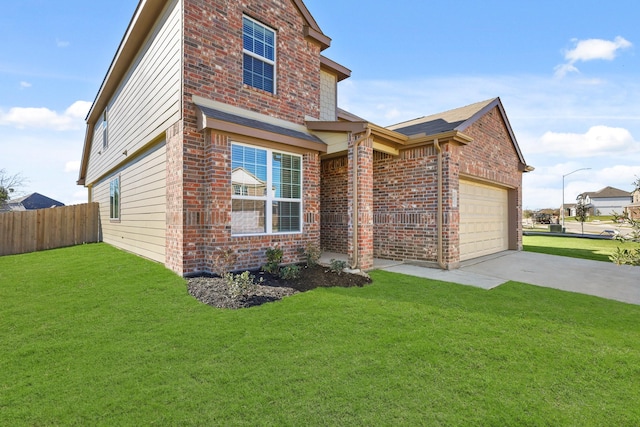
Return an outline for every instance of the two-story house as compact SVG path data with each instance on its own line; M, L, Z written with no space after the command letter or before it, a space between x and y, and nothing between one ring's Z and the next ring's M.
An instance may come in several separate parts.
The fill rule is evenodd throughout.
M582 201L587 207L590 214L599 216L603 215L607 216L617 214L622 214L627 206L632 200L632 196L630 192L608 186L595 192L586 192L579 195L578 199Z
M266 248L281 246L285 262L298 262L307 243L348 254L352 267L371 268L374 256L439 264L442 268L455 268L461 260L504 250L521 248L521 174L532 169L526 165L499 98L384 128L337 108L337 84L350 76L351 71L321 54L332 44L301 0L224 1L220 0L140 1L87 118L87 127L78 184L88 187L90 201L99 201L103 241L162 263L182 275L212 270L212 256L219 248L231 248L239 254L237 269L254 268L264 264Z

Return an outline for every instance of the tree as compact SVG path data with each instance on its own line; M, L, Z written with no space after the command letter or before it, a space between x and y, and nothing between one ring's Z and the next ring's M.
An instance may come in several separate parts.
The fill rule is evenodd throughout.
M577 201L576 208L576 212L575 219L580 222L581 222L582 234L584 234L584 223L587 219L588 215L588 208L586 204L585 205L584 200L582 196L578 196Z
M626 264L631 265L640 266L640 249L630 249L617 247L615 253L609 257L612 261L618 265ZM617 222L621 222L630 224L632 228L632 232L626 236L621 235L616 238L623 243L630 242L640 242L640 220L629 217L629 212L626 212L621 215L614 215L614 220ZM633 184L636 190L640 190L640 178L636 177L636 180Z
M5 169L0 169L0 204L4 204L8 200L10 199L12 194L13 194L21 187L26 183L26 179L19 173L12 175L8 174Z

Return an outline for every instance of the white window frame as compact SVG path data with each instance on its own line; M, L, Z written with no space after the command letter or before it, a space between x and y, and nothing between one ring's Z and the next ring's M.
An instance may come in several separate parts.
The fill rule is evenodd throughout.
M240 236L252 236L298 234L302 234L304 227L304 205L303 201L304 189L304 160L302 155L294 153L233 141L231 144L231 152L234 146L241 146L266 151L267 166L266 164L267 174L266 195L262 196L237 195L233 185L231 185L230 191L232 200L257 200L265 202L265 232L255 233L250 232L246 233L231 232L233 237ZM287 155L297 157L300 163L300 198L288 198L276 197L276 191L273 182L273 157L274 153ZM273 202L293 202L299 204L299 226L297 231L273 231Z
M273 66L273 91L269 91L265 89L258 88L250 84L244 83L244 68L245 64L243 59L243 83L255 88L275 95L277 92L277 32L272 28L256 20L249 17L250 16L243 15L243 29L244 27L244 18L263 28L273 33L274 43L274 56L273 60L260 55L254 52L244 48L244 28L243 31L243 54L246 54L254 58Z
M110 221L117 222L121 220L121 205L122 201L121 192L121 178L119 174L110 180L109 199L109 217Z

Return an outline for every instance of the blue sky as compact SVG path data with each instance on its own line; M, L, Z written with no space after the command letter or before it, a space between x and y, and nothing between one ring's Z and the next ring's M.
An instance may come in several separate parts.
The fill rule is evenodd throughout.
M540 1L473 0L369 2L326 0L306 0L306 5L333 44L324 54L352 70L352 77L339 85L339 105L378 124L387 125L500 96L527 162L537 169L524 177L524 208L558 207L562 200L562 176L580 168L592 168L566 177L565 200L571 203L580 192L595 191L608 185L631 191L631 184L640 173L640 59L638 52L640 29L636 22L640 6L632 0L609 2L586 0ZM84 119L136 7L136 0L116 0L109 2L23 0L4 5L0 20L0 34L5 42L0 49L0 169L23 174L29 181L23 192L36 191L68 204L86 202L86 191L76 184L84 134Z

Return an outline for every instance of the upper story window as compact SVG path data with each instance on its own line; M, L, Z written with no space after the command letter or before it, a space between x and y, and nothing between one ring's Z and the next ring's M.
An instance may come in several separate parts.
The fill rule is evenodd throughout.
M232 148L232 204L231 231L233 235L252 234L292 233L301 231L302 193L302 158L297 155L233 143Z
M256 88L264 90L268 92L275 93L276 37L275 31L247 17L243 17L243 83Z
M110 181L110 220L114 221L120 221L120 176L116 176L115 178Z
M107 114L107 110L105 110L103 114L102 128L103 138L103 150L105 150L108 146L108 134L107 127L108 123Z

